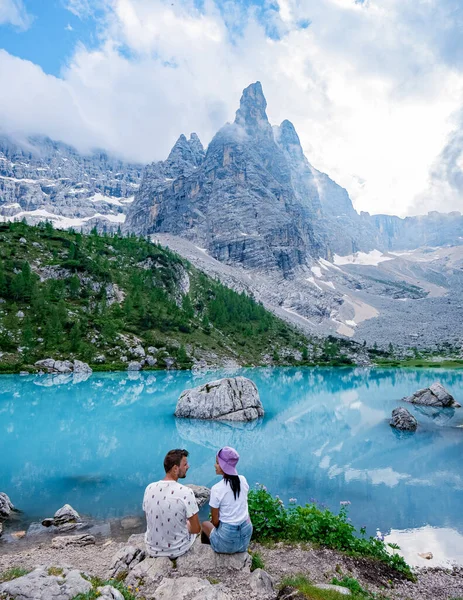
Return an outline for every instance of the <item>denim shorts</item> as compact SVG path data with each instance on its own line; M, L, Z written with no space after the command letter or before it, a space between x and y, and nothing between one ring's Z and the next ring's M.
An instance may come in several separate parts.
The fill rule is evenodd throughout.
M210 544L213 550L218 553L230 554L247 551L248 546L250 541L253 529L250 519L248 518L240 524L234 525L220 522L219 527L213 529L210 535Z

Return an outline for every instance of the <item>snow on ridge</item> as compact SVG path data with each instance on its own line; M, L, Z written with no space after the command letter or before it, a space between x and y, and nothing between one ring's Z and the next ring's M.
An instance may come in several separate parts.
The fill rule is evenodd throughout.
M367 253L362 252L358 252L354 254L345 256L334 255L334 264L340 266L350 264L355 264L367 266L377 266L381 263L389 260L393 260L394 257L385 255L380 251L375 249Z
M99 218L105 219L113 223L123 224L126 218L125 214L120 213L116 215L95 213L95 214L88 217L80 218L74 218L66 217L52 213L44 209L37 209L33 211L21 211L13 215L7 216L0 216L0 222L7 222L19 220L29 217L41 221L47 220L52 221L54 226L59 229L63 229L80 227L92 219Z
M306 281L310 282L311 284L315 286L318 290L323 291L321 287L317 284L314 278L315 277L310 277L306 278Z
M312 273L318 278L322 278L323 276L321 269L319 266L312 266L311 269Z
M320 258L319 261L320 265L325 268L327 269L329 268L334 269L338 271L342 272L342 268L341 270L339 267L332 263L326 260L327 259Z

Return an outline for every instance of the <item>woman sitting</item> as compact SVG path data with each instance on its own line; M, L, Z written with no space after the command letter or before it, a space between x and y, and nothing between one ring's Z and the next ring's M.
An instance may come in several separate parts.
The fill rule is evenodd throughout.
M221 481L213 486L211 490L210 502L212 522L208 521L202 523L202 538L209 538L210 544L215 552L229 554L247 551L253 530L248 511L248 494L249 486L244 476L238 474L236 467L240 455L232 447L224 447L217 453L215 467L216 474L223 476Z

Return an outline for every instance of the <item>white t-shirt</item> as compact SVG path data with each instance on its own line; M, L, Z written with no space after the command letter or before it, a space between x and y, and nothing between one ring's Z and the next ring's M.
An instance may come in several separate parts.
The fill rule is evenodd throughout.
M239 475L241 487L239 496L235 499L230 484L223 479L212 487L209 504L213 508L218 508L220 521L224 523L233 524L239 524L246 520L249 516L248 509L248 494L249 486L244 476Z
M148 552L152 556L164 556L175 558L187 552L195 540L196 535L188 533L187 520L199 511L193 491L189 488L174 481L161 480L148 485L145 491L143 502L143 509L146 513L147 529L145 536L145 540Z

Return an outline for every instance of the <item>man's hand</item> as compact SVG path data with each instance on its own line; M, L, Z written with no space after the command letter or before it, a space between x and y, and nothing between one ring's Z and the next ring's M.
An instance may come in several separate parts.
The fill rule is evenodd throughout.
M190 517L187 521L187 528L190 534L198 534L201 532L201 528L198 513L197 513Z

